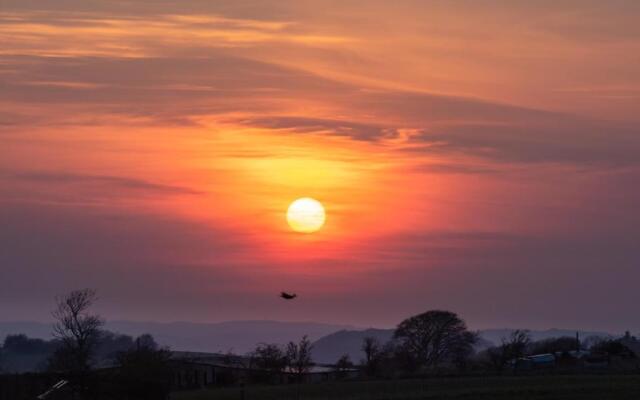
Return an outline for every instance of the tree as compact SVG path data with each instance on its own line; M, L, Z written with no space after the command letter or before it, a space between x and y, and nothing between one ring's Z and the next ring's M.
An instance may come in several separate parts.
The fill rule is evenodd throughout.
M452 341L450 345L450 360L454 366L460 370L465 370L471 357L474 353L473 345L477 342L478 334L475 332L467 331L460 334L457 338L457 340Z
M42 339L30 338L23 334L6 335L3 345L0 348L0 367L6 372L20 373L46 369L46 362L51 356L60 343L56 340L47 341Z
M364 364L366 374L370 376L375 375L377 371L377 367L381 350L381 346L378 340L374 337L369 336L364 338L362 344L361 348L365 355Z
M347 374L347 370L352 369L354 365L349 355L347 354L343 354L336 362L334 366L334 368L339 378L344 378Z
M159 348L158 344L157 343L152 335L147 333L148 334L143 334L137 337L135 341L136 347L139 348L144 348L154 350L158 350Z
M591 351L595 353L604 353L609 355L620 356L624 356L634 358L637 356L630 349L618 340L608 339L600 342L591 347Z
M409 346L401 342L392 342L394 341L386 343L376 358L376 375L386 377L391 377L399 375L399 373L412 374L416 372L420 367L420 363L416 355Z
M376 357L380 351L380 344L378 340L374 337L364 337L361 348L365 355L365 364L367 365L371 364Z
M121 352L130 350L135 347L134 341L131 336L111 332L107 330L100 330L97 340L97 343L93 353L94 361L103 362L108 362L115 361L117 355Z
M420 366L431 368L436 368L446 361L459 362L460 355L471 350L473 345L477 339L477 335L467 329L465 322L454 313L447 311L433 310L408 318L399 324L394 333L394 337L402 347L414 355Z
M266 344L262 343L257 346L255 350L251 353L249 357L257 368L265 370L272 373L281 373L287 366L287 358L285 352L276 344Z
M166 398L170 390L171 378L171 368L169 363L172 352L165 348L159 348L151 335L146 334L140 336L135 340L136 344L134 348L119 353L116 359L118 367L118 381L125 398L129 399L150 400Z
M582 345L586 349L591 349L595 346L597 346L604 342L611 339L611 337L607 336L591 335L582 340Z
M516 330L511 333L508 340L505 340L503 337L502 345L508 349L508 353L512 358L516 358L523 357L531 343L531 336L529 330Z
M353 368L354 365L349 355L345 353L337 360L335 366L337 370L344 370L348 369Z
M311 343L305 334L299 343L289 342L287 346L286 354L286 358L288 362L288 366L290 371L300 375L309 371L309 370L312 365L312 359L311 355L312 347Z
M104 323L103 319L98 315L90 313L89 309L97 299L95 291L88 289L71 291L68 295L57 299L57 307L52 314L56 321L53 328L53 335L61 342L61 346L57 349L50 360L51 369L82 375L90 371L92 358L100 337L100 329Z
M48 341L41 339L27 337L25 334L10 334L5 337L2 347L2 351L6 353L13 353L25 355L38 355L52 351L56 345L56 341Z
M487 353L489 361L495 370L499 372L503 370L507 363L511 360L523 357L531 343L531 338L528 330L516 330L510 333L509 338L503 337L501 345L487 349Z

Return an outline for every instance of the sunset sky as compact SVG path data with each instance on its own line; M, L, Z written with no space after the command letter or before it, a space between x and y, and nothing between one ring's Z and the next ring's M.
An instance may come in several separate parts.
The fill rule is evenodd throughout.
M100 298L98 309L107 319L214 321L248 319L305 320L388 327L410 315L435 308L456 311L473 328L504 327L640 330L640 23L640 2L619 0L459 1L395 0L250 0L196 1L0 0L0 320L49 320L54 297L75 288L96 288ZM316 233L294 233L286 222L287 206L300 196L318 199L326 209L326 224ZM300 296L290 303L277 298L282 289Z

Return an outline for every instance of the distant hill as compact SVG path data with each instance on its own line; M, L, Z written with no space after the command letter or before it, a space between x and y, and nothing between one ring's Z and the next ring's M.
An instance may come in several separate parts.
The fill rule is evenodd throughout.
M25 334L31 338L46 339L46 340L51 339L52 324L48 323L34 322L27 321L5 322L0 321L0 346L7 335L14 334Z
M254 348L256 344L263 342L284 344L291 340L297 341L306 334L313 341L339 330L354 329L354 326L308 322L289 322L259 320L255 321L233 321L214 323L173 322L169 323L125 321L108 321L105 328L114 332L135 336L145 333L151 333L159 344L170 347L174 350L187 351L224 352L231 350L237 353L242 354ZM23 333L32 338L51 339L51 324L35 322L0 322L0 345L6 335L11 334Z
M333 363L344 354L348 354L353 362L357 363L364 358L364 354L361 349L362 343L365 337L376 337L381 343L385 343L393 337L393 329L367 329L365 330L343 330L330 334L319 339L313 343L313 360L320 363ZM480 336L479 341L475 347L478 352L501 342L502 338L509 336L515 329L490 329L479 331ZM569 336L574 337L577 331L574 330L548 329L550 330L534 330L530 331L533 340L535 341L554 337ZM605 332L596 332L580 331L580 337L584 339L590 336L610 336L610 334Z
M361 350L363 340L367 337L375 337L382 345L393 337L393 329L367 329L365 330L341 330L323 337L313 343L313 361L321 363L333 363L339 359L342 355L347 354L350 356L352 362L357 363L364 358L364 354Z

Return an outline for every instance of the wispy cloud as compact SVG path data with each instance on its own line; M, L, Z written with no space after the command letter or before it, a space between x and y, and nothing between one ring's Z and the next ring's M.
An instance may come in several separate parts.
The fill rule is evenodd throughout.
M362 123L355 121L333 119L296 116L264 116L258 117L233 120L229 121L244 125L275 130L283 130L295 133L310 133L343 136L358 140L369 140L374 141L382 139L386 137L392 137L396 135L395 129L372 123Z
M158 194L201 194L201 191L179 186L169 185L156 183L141 179L117 176L80 174L65 172L40 172L19 172L12 174L8 174L9 177L23 181L28 181L52 185L103 185L108 188L113 189L126 189L140 191L150 192Z

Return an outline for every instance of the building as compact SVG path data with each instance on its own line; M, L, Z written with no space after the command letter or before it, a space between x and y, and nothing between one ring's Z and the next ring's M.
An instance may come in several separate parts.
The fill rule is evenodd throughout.
M360 370L354 368L337 370L334 366L324 365L313 365L306 373L299 375L293 372L285 371L275 373L254 367L249 358L240 356L212 353L178 352L173 352L170 362L172 367L172 386L177 389L194 389L208 386L241 384L247 383L284 384L297 382L314 383L347 379L354 379L360 376Z

